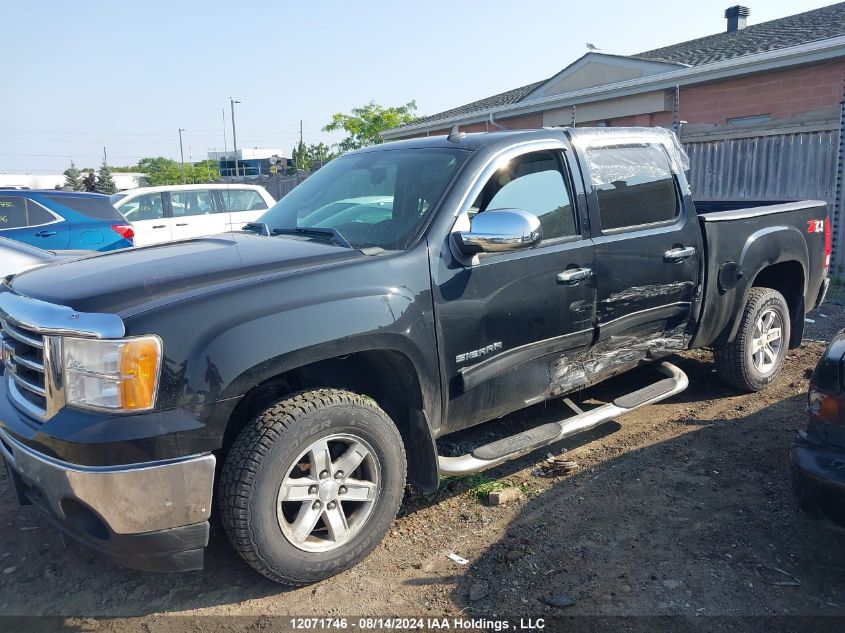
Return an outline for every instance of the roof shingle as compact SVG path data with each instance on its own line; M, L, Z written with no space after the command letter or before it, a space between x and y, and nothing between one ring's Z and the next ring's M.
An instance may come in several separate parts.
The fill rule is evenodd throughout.
M636 54L631 57L678 63L694 66L726 60L747 55L781 49L824 39L845 35L845 2L818 9L750 26L734 32L724 32Z
M750 26L734 32L724 32L636 54L629 57L695 66L798 45L839 36L845 35L845 1L825 7ZM488 108L510 105L521 101L532 92L550 79L545 79L435 114L421 117L410 125L415 125L468 114Z

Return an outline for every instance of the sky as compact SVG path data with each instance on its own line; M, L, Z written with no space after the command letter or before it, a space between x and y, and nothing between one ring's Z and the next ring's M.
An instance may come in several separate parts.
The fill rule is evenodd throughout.
M78 167L97 167L105 147L110 165L130 165L147 156L179 157L178 128L183 128L185 160L203 160L207 151L224 148L224 110L226 146L232 148L229 97L242 101L235 106L238 147L279 148L287 157L298 139L301 120L305 143L336 142L341 136L320 131L335 112L345 112L373 100L387 106L416 100L419 115L430 114L551 76L585 53L587 41L609 54L631 54L726 30L723 12L734 1L594 0L588 3L559 0L440 0L274 1L160 0L130 1L0 0L4 26L0 58L3 80L0 86L0 173L61 173L73 158ZM823 0L745 0L751 11L749 25L832 4Z

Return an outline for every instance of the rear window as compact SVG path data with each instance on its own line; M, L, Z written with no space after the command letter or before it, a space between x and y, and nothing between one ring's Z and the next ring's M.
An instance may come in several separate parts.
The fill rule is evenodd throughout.
M0 196L0 230L24 227L27 225L26 215L25 200L23 197L8 196Z
M597 196L602 230L618 229L671 221L678 215L678 203L671 166L665 150L658 145L591 148L587 151L591 181Z
M103 198L83 197L46 196L47 200L71 209L81 214L94 219L115 220L122 220L123 218L107 199Z

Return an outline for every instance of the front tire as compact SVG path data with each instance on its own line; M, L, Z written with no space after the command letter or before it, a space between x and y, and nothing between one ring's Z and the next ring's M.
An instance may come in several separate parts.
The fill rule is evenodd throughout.
M222 519L227 536L244 560L266 577L288 586L300 586L322 580L355 565L372 551L390 527L401 502L406 478L406 460L401 436L390 418L369 398L343 390L323 389L293 394L259 413L237 438L224 464L219 490Z
M745 391L754 392L764 389L777 377L783 367L790 340L790 320L788 307L784 298L778 291L768 288L754 287L750 291L737 333L734 341L714 349L715 364L720 378L727 383Z

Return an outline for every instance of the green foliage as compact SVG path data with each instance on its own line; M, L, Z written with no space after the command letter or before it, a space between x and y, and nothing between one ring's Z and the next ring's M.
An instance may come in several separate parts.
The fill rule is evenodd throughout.
M117 192L117 188L110 169L104 160L98 171L96 182L93 189L98 193L109 195Z
M183 184L181 164L174 160L163 157L151 157L140 160L135 169L139 172L146 174L148 186ZM212 183L220 181L219 165L217 161L211 159L193 163L186 163L184 182L190 184Z
M317 144L306 145L300 141L294 148L291 155L291 172L302 171L311 171L323 165L336 157L337 153L332 151L330 147L322 142Z
M530 498L538 492L524 483L511 481L507 479L494 479L483 473L475 473L470 475L441 477L438 491L457 490L467 492L479 501L486 501L489 494L495 491L513 487L519 488L524 495Z
M372 101L365 106L353 109L350 114L337 113L333 115L331 122L322 128L324 132L345 131L348 135L337 144L341 151L345 152L363 147L383 143L380 132L402 125L411 123L417 119L414 113L417 104L413 100L401 106L395 107L384 107Z
M81 177L81 172L76 167L73 161L71 161L70 166L63 172L65 176L65 186L69 187L74 191L81 191L84 189Z

